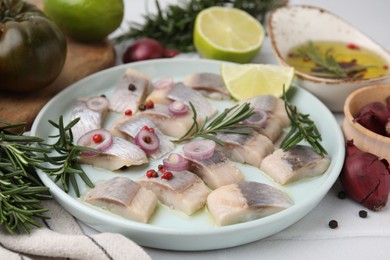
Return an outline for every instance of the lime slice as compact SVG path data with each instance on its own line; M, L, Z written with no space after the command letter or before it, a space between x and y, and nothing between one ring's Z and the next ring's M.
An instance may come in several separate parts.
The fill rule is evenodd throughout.
M264 28L260 23L249 14L239 9L224 7L211 7L202 11L197 15L194 28L194 44L197 50L202 56L206 58L245 63L249 62L257 55L264 40Z
M251 98L256 96L269 94L280 98L283 94L283 86L285 86L285 90L287 91L291 85L295 74L294 68L284 66L260 64L233 64L223 63L221 66L221 75L226 87L233 98L240 100Z

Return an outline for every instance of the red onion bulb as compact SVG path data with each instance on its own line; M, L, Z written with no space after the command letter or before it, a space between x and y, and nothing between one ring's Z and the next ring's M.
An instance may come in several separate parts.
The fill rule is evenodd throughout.
M182 147L184 148L183 149L185 156L191 159L201 160L203 159L207 159L213 156L216 144L214 141L210 140L198 140L188 143Z
M163 164L165 169L169 171L182 171L187 169L188 167L188 161L181 155L177 153L171 153L168 157L168 158L163 160Z
M112 136L110 132L104 129L97 129L89 132L88 132L80 137L77 143L78 146L83 146L95 149L99 151L103 152L110 148L113 142L113 140ZM82 151L82 154L86 156L93 156L98 154L96 152L88 151ZM96 141L96 136L101 136L101 137L97 143Z
M135 144L139 146L146 154L151 154L155 152L159 149L160 143L158 136L152 131L151 131L146 128L142 128L135 137Z

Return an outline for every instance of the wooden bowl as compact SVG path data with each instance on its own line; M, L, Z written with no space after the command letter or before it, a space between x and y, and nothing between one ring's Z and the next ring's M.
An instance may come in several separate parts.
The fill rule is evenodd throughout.
M354 144L361 150L372 153L390 162L390 137L383 136L369 130L357 122L352 121L358 115L362 107L371 102L378 101L385 103L386 97L390 95L390 85L373 85L375 86L370 86L359 89L351 93L347 98L344 107L344 112L345 118L342 125L343 132L346 140L350 140L353 139Z

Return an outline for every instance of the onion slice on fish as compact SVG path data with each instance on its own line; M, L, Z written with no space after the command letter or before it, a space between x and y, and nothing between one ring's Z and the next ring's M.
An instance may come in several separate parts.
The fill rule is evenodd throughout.
M157 135L150 128L144 127L144 128L140 130L137 134L134 139L136 145L137 145L147 154L151 154L157 151L160 146L160 141Z
M188 158L198 160L207 159L213 156L216 144L214 141L210 140L196 140L198 141L193 141L183 146L184 155L188 157Z
M167 157L169 158L164 159L163 162L164 168L169 171L182 171L187 170L188 166L188 161L181 155L177 153L172 153Z
M112 136L110 132L104 129L96 129L91 131L90 131L80 137L77 143L78 146L83 146L93 148L102 152L106 151L106 150L112 146L113 140ZM86 156L93 156L97 154L97 153L90 151L83 151L82 154Z
M93 97L87 100L87 102L86 102L89 109L99 112L102 111L108 107L108 102L107 98L100 96L96 97Z
M168 107L169 112L173 115L176 116L184 115L187 114L189 109L187 105L184 103L180 101L175 101L171 103L170 103Z
M263 127L266 125L268 116L267 115L266 111L265 111L261 109L255 109L253 115L243 121L244 124L252 125L254 126Z

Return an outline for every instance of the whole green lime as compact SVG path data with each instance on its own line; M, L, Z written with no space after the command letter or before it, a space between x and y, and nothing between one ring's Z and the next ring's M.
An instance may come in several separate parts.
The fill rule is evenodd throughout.
M94 42L102 40L119 27L122 21L124 14L124 5L123 0L44 0L44 11L64 32L68 36L76 40L86 42Z

